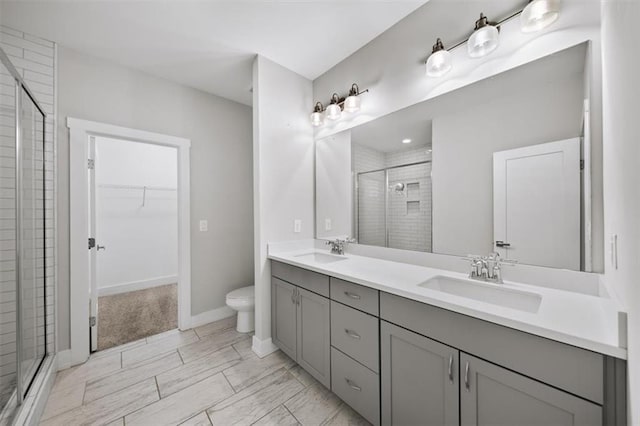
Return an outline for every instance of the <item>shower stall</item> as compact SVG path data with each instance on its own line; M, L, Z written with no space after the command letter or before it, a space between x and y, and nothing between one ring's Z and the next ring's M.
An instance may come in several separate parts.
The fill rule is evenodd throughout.
M360 172L356 174L357 205L356 203L355 226L358 243L362 244L409 250L428 252L432 251L431 212L431 161L420 161L411 163L392 166L382 169Z
M45 253L46 241L45 227L47 218L45 212L45 114L4 51L0 49L0 383L0 418L3 422L11 416L22 403L47 354L45 271L47 266Z

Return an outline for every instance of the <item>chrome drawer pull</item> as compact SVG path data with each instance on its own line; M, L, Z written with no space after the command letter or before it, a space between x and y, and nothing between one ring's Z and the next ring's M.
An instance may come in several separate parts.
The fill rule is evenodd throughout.
M350 337L356 339L361 339L361 336L354 331L353 330L345 329L345 333Z
M345 378L345 380L349 387L354 390L359 392L363 389L361 387L357 386L354 382L347 378Z
M361 298L361 296L357 294L348 291L344 291L344 294L348 297L356 300L360 300Z
M465 375L464 379L466 391L469 392L471 391L469 379L469 362L466 362L465 371Z
M448 368L448 373L450 382L452 383L454 382L453 369L453 355L450 355L449 359Z

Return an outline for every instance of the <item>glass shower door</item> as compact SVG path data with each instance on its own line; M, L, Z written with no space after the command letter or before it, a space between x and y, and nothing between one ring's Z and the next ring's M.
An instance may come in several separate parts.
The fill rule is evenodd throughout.
M46 309L45 276L46 265L45 252L45 177L44 146L45 116L22 82L21 76L13 66L4 52L0 48L0 424L9 423L29 389L46 355Z
M16 124L16 90L15 81L7 68L0 61L0 205L0 275L1 279L0 286L0 411L3 411L14 395L17 384L17 359L16 346L17 324L17 308L16 271L15 267L16 255L16 234L15 230L16 216L16 184L15 180Z
M45 266L44 197L44 117L28 94L22 89L20 102L21 108L21 139L19 156L22 166L21 180L19 188L21 206L18 217L19 226L20 266L20 331L22 350L20 372L24 392L26 392L45 355L45 288L44 284Z
M379 171L365 172L357 174L357 192L358 196L357 217L357 241L361 244L380 246L386 246L386 196L387 192L386 175L385 170Z

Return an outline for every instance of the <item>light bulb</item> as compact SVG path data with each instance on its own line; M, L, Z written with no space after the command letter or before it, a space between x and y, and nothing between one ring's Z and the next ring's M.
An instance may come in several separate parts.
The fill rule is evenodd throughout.
M356 95L351 95L346 98L346 99L344 103L344 111L350 113L354 113L359 111L360 109L361 102L360 98Z
M332 120L336 120L340 118L341 116L341 109L339 105L334 103L329 105L326 109L326 118Z
M523 9L521 16L521 30L526 33L535 32L540 30L550 25L558 19L560 8L560 0L533 0Z
M311 123L314 127L318 127L322 125L324 120L323 119L323 114L320 112L314 112L310 114Z
M432 49L432 53L429 57L426 63L426 74L430 77L441 77L448 73L452 68L452 62L451 53L445 49L440 38L438 38Z
M498 28L494 25L490 24L485 16L481 13L479 21L476 21L475 30L468 40L468 53L470 57L477 58L485 56L494 51L499 46L499 33Z

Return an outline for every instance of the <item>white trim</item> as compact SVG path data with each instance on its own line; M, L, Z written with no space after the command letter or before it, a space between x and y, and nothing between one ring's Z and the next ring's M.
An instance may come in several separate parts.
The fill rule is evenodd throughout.
M59 352L56 355L56 362L57 360L56 370L59 371L64 370L71 367L72 366L71 359L71 349L67 349Z
M257 336L254 335L252 341L252 350L260 359L278 350L278 347L273 344L271 336L270 338L264 340L260 340Z
M39 424L41 416L44 412L47 401L55 380L56 374L56 360L57 356L55 354L45 359L41 369L31 387L23 403L18 409L19 410L12 424L19 425L31 425L35 426Z
M151 288L165 285L177 283L178 278L177 274L172 276L166 276L153 278L145 280L135 281L111 285L103 287L98 287L98 296L106 296Z
M218 308L208 311L192 316L191 321L191 325L193 328L223 319L230 317L237 313L231 308L227 306L222 307Z
M190 140L183 138L68 117L67 121L70 137L69 145L70 171L70 300L71 353L70 362L73 366L84 362L89 358L89 336L88 330L89 307L88 298L89 288L89 253L87 246L89 216L87 152L87 143L89 135L176 147L178 152L178 311L178 324L181 331L191 328L190 202Z

